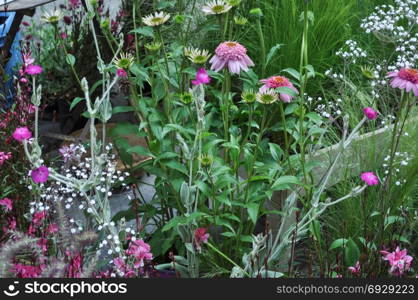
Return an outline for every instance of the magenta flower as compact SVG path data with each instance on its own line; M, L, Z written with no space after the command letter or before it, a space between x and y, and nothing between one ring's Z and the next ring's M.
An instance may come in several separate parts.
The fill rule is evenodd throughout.
M367 107L363 109L364 114L369 120L373 120L377 118L378 114L378 112L374 110L374 109L370 107Z
M127 72L123 69L119 68L118 70L117 68L117 76L123 78L127 77L128 76Z
M400 250L400 249L398 246L394 252L382 251L380 251L383 255L382 259L389 262L390 266L389 273L400 277L401 276L410 269L411 263L413 259L411 256L407 255L407 249Z
M20 128L16 128L16 129L12 135L14 139L20 142L30 139L32 136L32 134L27 127L18 127Z
M59 228L57 224L55 223L53 223L49 225L48 226L46 230L48 234L53 234L57 232L58 232Z
M61 39L67 39L68 36L66 32L61 32L60 35Z
M81 4L80 0L69 0L70 8L72 9L76 8Z
M402 68L400 71L396 72L397 71L389 72L387 76L393 78L390 84L392 88L396 88L403 89L410 93L411 89L416 97L418 97L418 70L416 69L406 68Z
M31 171L31 176L34 182L37 183L45 183L48 179L49 175L49 171L47 167L45 166L40 166L40 167Z
M5 207L6 212L7 211L11 211L13 208L12 200L8 198L4 198L0 200L0 205Z
M298 95L298 91L292 83L291 83L289 79L283 76L273 76L266 79L263 79L259 81L265 84L260 88L259 92L262 93L270 89L274 89L282 87L286 87L292 89ZM293 96L287 94L281 93L280 94L280 98L283 102L288 103L293 99Z
M254 65L253 61L248 57L246 48L237 42L228 41L220 44L215 50L215 54L210 61L211 65L211 70L217 72L227 67L228 67L230 73L239 74L242 70L246 72Z
M194 233L194 240L196 248L200 253L201 250L201 245L208 242L209 235L206 228L197 228Z
M204 68L200 68L196 74L196 76L195 80L192 80L192 83L193 85L208 84L210 83L211 79L208 74Z
M9 151L8 153L2 152L0 152L0 166L2 166L6 160L10 159L12 156L12 155Z
M66 25L71 25L72 23L72 18L69 16L65 16L64 15L63 20Z
M143 267L144 265L144 261L147 260L152 260L153 256L151 252L151 248L149 244L145 243L142 239L137 239L139 240L131 241L131 242L128 249L127 249L125 254L134 256L135 260L134 264L135 268Z
M377 185L379 181L378 182L378 177L372 172L365 172L361 174L361 180L365 182L366 184L370 186Z
M26 71L27 74L32 75L37 75L41 73L42 73L43 70L41 66L37 65L31 65L27 66L25 71Z
M360 263L358 260L355 265L356 266L352 266L348 267L348 269L351 273L355 275L359 275L361 271L361 268Z

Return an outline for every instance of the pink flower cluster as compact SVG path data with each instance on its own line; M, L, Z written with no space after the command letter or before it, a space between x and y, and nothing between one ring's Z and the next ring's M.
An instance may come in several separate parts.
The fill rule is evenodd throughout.
M413 259L411 256L407 255L407 249L400 250L400 248L396 247L395 251L391 252L385 251L380 251L383 255L382 259L389 262L390 266L389 273L392 273L391 274L399 277L403 275L404 273L408 272L411 266L411 263Z
M127 256L128 255L132 255L135 259L135 260L134 264L135 268L143 267L144 265L144 261L152 260L153 256L151 252L151 248L149 244L145 243L142 239L138 239L134 241L131 241L129 247L126 251Z
M0 152L0 166L2 166L6 160L9 160L12 156L11 152L5 153L7 152Z
M13 208L12 200L8 198L4 198L0 200L0 206L4 206L4 209L7 211L11 211Z
M208 232L207 234L207 229L202 227L201 228L197 228L194 233L194 242L196 250L199 252L201 251L201 245L208 242L209 234Z

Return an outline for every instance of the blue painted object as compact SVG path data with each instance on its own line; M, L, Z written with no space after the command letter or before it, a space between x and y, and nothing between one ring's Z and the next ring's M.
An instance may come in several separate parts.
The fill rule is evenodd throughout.
M9 103L11 103L13 99L14 90L13 83L13 76L17 70L15 68L20 61L21 63L21 55L20 51L19 42L21 38L20 33L18 32L10 50L11 56L9 59L7 64L3 67L8 78L7 82L1 82L0 87L0 94L5 95ZM0 48L4 45L7 35L11 28L16 12L0 12Z

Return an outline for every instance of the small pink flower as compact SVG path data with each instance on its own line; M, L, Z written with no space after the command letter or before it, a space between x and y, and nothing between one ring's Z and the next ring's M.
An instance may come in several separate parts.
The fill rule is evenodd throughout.
M246 72L254 65L253 61L248 57L246 48L237 42L227 41L220 44L215 50L215 54L210 61L211 65L211 70L217 72L227 67L230 73L239 74L242 70Z
M16 263L15 265L14 263L12 270L17 278L36 278L40 276L42 272L42 266L37 267L39 266L25 265L20 263Z
M132 255L135 259L135 260L134 264L135 268L143 267L144 265L144 261L148 261L153 259L153 256L151 252L151 248L149 244L145 243L142 239L138 239L134 241L131 241L129 247L126 251L127 256L128 255Z
M61 31L60 36L62 39L67 39L68 35L66 34L68 33L62 32Z
M292 89L298 95L298 91L295 87L290 81L289 79L283 76L273 76L266 79L263 79L259 81L265 84L260 88L259 93L263 93L270 89L275 89L281 87L286 87ZM293 99L293 96L287 94L281 93L280 94L280 98L283 102L288 103Z
M416 97L418 97L418 71L417 69L407 68L403 68L398 71L399 72L394 71L388 73L387 77L393 78L390 83L390 84L392 88L396 88L403 89L410 93L411 89Z
M375 120L377 118L378 114L378 112L374 110L374 109L370 107L367 107L363 109L364 115L370 120Z
M6 212L7 211L11 211L13 208L12 200L8 198L4 198L0 200L0 205L5 207Z
M127 72L123 69L121 69L121 68L117 70L117 76L123 78L127 77L128 76Z
M196 248L200 253L201 250L201 245L208 242L209 234L208 232L207 234L207 229L202 227L201 228L197 228L194 233L194 240Z
M353 266L348 267L348 269L351 273L355 275L359 275L361 271L361 268L360 263L358 260L353 268Z
M19 127L21 128L16 128L16 129L12 135L14 139L20 142L30 139L33 136L27 127Z
M377 185L379 182L378 177L372 172L365 172L361 174L361 180L365 182L366 184L370 186Z
M9 151L8 153L2 152L0 152L0 166L2 166L6 160L10 159L12 156L12 155Z
M72 9L76 8L81 4L80 1L81 0L69 0L70 4L70 8Z
M30 52L26 53L24 53L23 56L23 65L26 67L30 66L31 65L35 62L35 61L34 57L33 59Z
M31 65L27 66L26 70L25 70L27 74L32 75L37 75L41 73L42 73L43 70L41 66L37 65Z
M196 74L196 76L195 80L192 80L192 83L193 85L208 84L210 83L211 79L208 74L204 68L200 68Z
M58 225L54 223L52 224L50 224L47 228L46 230L48 234L53 234L57 232L58 232Z
M389 262L390 266L389 273L400 277L401 276L406 272L408 272L410 268L413 259L411 256L407 255L407 249L400 250L400 249L401 248L397 247L394 252L382 251L380 251L383 255L382 259Z
M37 183L45 183L48 179L49 175L49 171L47 167L45 166L40 166L40 167L31 171L31 176L34 182Z

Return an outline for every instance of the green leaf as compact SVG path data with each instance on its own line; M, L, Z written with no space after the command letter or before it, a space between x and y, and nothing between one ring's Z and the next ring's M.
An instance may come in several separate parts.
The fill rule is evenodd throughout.
M344 251L345 264L348 266L354 266L359 259L360 257L360 251L358 247L355 242L351 239L349 239L346 244L346 248L345 246Z
M284 69L283 71L289 74L293 77L299 81L300 81L300 73L294 69L292 68L286 68L288 69Z
M310 227L311 232L314 238L314 239L320 243L321 241L321 229L320 222L317 220L315 220L311 222Z
M154 36L154 31L152 27L148 27L148 26L146 27L139 27L131 31L130 33L134 33L149 37L153 38Z
M275 89L277 93L289 95L295 97L299 94L294 90L288 87L280 87Z
M113 108L112 113L113 114L123 113L130 112L134 111L134 108L131 106L118 106Z
M74 109L75 106L77 106L77 104L86 99L79 97L78 97L76 98L72 101L72 102L70 106L70 112L73 108Z
M265 65L266 66L269 64L275 54L276 54L277 50L279 50L283 44L277 44L271 48L267 56L266 62Z
M302 183L294 176L282 176L275 181L271 189L275 191L282 190L291 189L291 185L294 184L298 185L302 185Z
M400 223L402 223L406 220L402 217L398 216L389 216L385 218L385 229L392 224L399 222Z
M162 229L163 232L165 232L171 229L176 227L181 224L186 224L187 220L187 218L179 216L172 218Z
M343 238L341 238L336 240L331 244L331 245L329 249L330 250L339 249L337 248L343 247L347 243L347 239Z
M76 59L75 58L72 54L67 54L66 57L66 61L69 65L74 66L75 64Z
M137 145L127 149L128 154L129 153L133 153L132 152L142 156L146 156L155 157L149 150L139 145Z
M176 161L172 160L168 162L167 161L166 166L167 166L172 169L176 170L186 175L188 175L188 172L186 167L182 164Z
M253 223L255 225L257 221L258 217L259 208L259 204L257 203L249 203L245 206L247 207L247 211L249 215L250 219Z
M273 158L276 162L280 161L281 158L283 154L283 152L279 145L273 143L269 143L270 152Z

